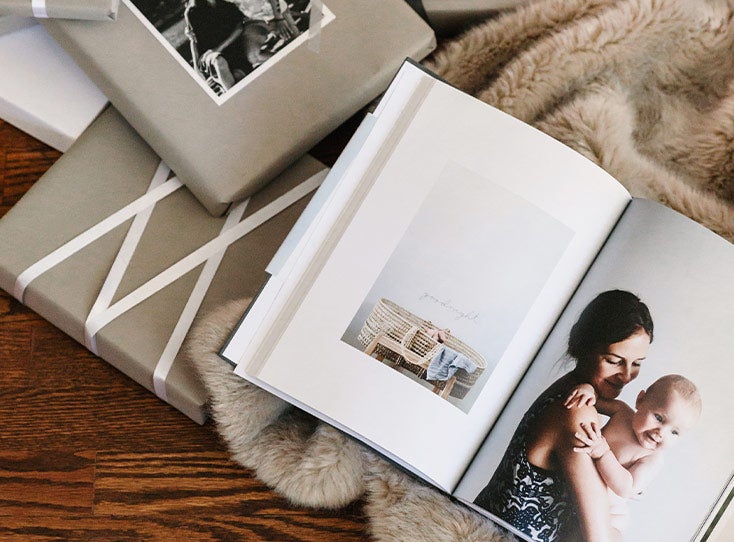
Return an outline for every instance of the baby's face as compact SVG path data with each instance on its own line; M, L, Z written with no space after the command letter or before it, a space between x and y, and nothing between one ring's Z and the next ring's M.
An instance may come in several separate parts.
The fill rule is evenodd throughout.
M633 430L640 446L650 450L661 450L674 444L685 433L693 427L698 417L697 409L692 406L690 402L681 397L676 391L660 392L654 396L641 394L632 422Z

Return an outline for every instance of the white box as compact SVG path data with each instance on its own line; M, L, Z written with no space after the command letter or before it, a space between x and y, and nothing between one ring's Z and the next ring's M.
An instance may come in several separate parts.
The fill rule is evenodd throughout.
M65 151L97 116L107 103L107 99L67 54L47 33L41 25L34 25L30 27L0 35L0 65L2 69L0 80L0 118L15 126L57 150Z

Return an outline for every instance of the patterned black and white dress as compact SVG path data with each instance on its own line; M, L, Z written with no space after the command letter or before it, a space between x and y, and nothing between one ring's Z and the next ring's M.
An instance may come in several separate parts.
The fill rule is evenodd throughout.
M571 512L569 504L570 497L565 483L560 472L546 470L533 465L528 461L527 454L528 431L534 421L552 402L564 399L568 392L546 396L541 395L523 416L497 469L488 484L475 499L474 503L510 524L536 542L551 542L559 540L563 523Z

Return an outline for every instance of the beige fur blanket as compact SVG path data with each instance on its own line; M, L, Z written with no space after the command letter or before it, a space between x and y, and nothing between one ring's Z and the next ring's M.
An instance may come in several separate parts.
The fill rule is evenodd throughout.
M543 0L493 19L443 46L426 64L451 83L533 125L569 145L606 169L636 195L658 200L734 241L734 0ZM210 391L213 417L235 460L254 471L263 480L295 503L316 507L339 507L364 496L372 534L376 540L416 540L435 541L510 540L508 536L479 516L397 470L359 444L233 375L216 353L248 302L242 299L199 321L188 344L188 353Z

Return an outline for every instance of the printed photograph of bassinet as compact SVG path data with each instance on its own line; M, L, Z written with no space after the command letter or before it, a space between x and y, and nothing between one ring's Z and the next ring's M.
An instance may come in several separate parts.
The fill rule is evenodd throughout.
M450 396L462 400L488 366L481 354L455 336L447 329L443 329L385 298L381 298L374 306L361 329L358 338L367 355L376 357L379 361L391 363L395 369L402 368L433 385L433 392L445 399Z
M445 403L467 414L488 397L487 388L498 365L517 363L516 352L507 351L574 237L572 229L510 189L459 164L449 161L428 193L421 195L418 208L387 199L380 204L403 217L398 222L375 222L361 268L350 279L356 285L339 318L346 320L340 341L359 353L355 359L351 351L343 357L358 360L367 367L344 367L348 371L363 371L385 378L385 393L404 394L407 401L413 391L418 395L412 400L438 412L447 412ZM514 346L521 351L525 344Z

